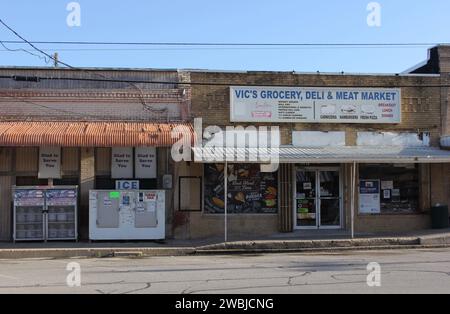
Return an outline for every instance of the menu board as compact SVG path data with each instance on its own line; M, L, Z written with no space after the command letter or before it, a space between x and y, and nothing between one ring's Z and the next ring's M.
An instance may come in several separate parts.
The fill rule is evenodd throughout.
M228 213L235 214L241 213L244 214L272 214L277 213L278 207L278 196L277 173L261 173L259 164L232 164L228 166ZM204 171L205 179L205 192L204 209L205 213L224 213L224 164L207 164Z

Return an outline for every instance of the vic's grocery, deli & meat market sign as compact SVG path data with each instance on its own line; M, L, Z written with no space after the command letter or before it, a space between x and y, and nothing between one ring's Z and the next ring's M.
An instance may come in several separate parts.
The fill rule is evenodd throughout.
M330 88L252 87L230 87L230 102L231 106L230 115L231 122L244 122L311 123L383 123L396 124L401 122L401 89L380 89Z

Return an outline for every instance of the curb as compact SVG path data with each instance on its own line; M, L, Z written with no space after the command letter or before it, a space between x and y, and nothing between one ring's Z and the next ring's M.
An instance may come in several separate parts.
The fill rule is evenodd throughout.
M182 256L195 254L195 248L87 248L85 249L6 249L0 250L0 259L21 259L44 258L53 258L57 259L70 258L94 258L117 257L138 257L161 256Z
M372 239L342 240L305 240L297 241L293 240L287 241L261 241L243 242L223 243L198 247L197 250L215 251L219 250L290 250L309 249L332 248L346 248L369 247L374 247L407 246L420 245L421 243L419 238L394 238Z
M234 254L238 255L265 254L293 253L336 253L340 252L363 251L386 250L386 251L401 250L428 249L449 248L450 245L404 245L402 246L366 246L344 247L337 247L309 248L287 249L252 249L242 250L238 249L220 250L198 250L194 253L197 255L221 255Z
M419 243L422 245L450 245L450 237L438 237L428 236L424 236L419 238Z
M0 249L0 259L15 259L50 258L58 259L77 258L104 258L108 257L127 258L134 258L168 256L217 255L239 254L243 255L247 254L280 253L327 253L357 251L380 250L416 249L439 248L446 248L450 247L450 237L422 236L424 237L393 238L371 239L341 240L300 240L235 242L193 247L153 248L126 247L102 248L79 248L27 249Z

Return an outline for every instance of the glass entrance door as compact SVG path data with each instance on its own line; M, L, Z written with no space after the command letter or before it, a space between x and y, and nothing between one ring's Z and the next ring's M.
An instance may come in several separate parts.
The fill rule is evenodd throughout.
M332 229L341 227L342 210L341 199L341 187L340 172L339 168L330 168L302 169L300 168L296 170L295 216L296 226L299 229Z
M312 227L317 228L317 208L316 177L316 171L297 171L296 176L296 190L296 218L298 227Z
M332 227L336 228L341 226L341 215L340 180L339 170L324 171L318 170L317 174L319 178L319 187L318 204L320 215L319 227Z

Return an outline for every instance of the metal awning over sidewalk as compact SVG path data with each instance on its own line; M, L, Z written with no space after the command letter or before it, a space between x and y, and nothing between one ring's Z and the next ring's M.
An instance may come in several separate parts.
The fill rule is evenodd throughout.
M193 128L191 124L187 123L153 123L131 122L0 122L0 146L50 146L73 147L145 147L149 146L162 147L170 146L178 140L185 133L190 136L182 137L188 139L193 137ZM172 130L178 126L181 131L176 138L172 138Z
M268 163L270 159L275 162L278 158L278 163L376 163L450 163L450 151L440 149L431 147L412 147L390 146L354 146L332 147L300 147L284 146L277 149L237 148L193 148L195 161L207 163L228 161L226 162Z

